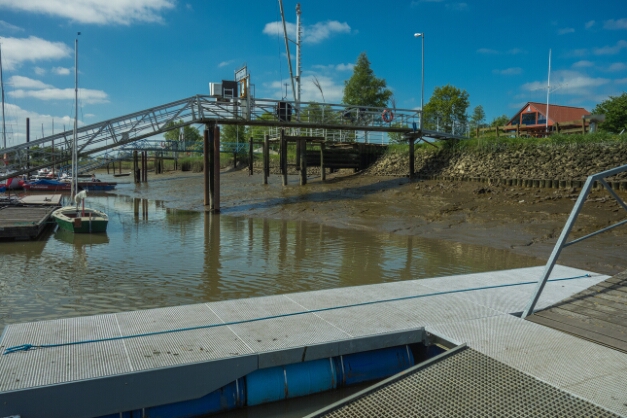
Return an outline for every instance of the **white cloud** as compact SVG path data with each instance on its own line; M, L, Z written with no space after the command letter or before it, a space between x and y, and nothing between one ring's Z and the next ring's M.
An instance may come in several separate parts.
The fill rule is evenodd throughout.
M35 67L34 70L35 73L40 76L46 74L46 70L42 68L38 67Z
M487 48L481 48L477 50L477 53L488 55L498 55L503 53L504 52L500 51L496 50ZM525 54L528 52L519 48L514 48L506 51L504 53L507 54L512 55Z
M95 117L95 114L87 113L89 114L85 114L84 117L87 118L91 118Z
M328 65L313 65L312 67L319 70L328 71L341 71L339 72L348 71L353 71L354 67L354 64L350 63L344 64L345 63L341 63L336 65L332 64Z
M354 69L354 64L350 63L346 64L339 64L336 66L336 70L339 71L353 71Z
M51 72L57 75L69 75L70 73L70 69L63 67L53 67L51 70Z
M613 81L617 84L627 84L627 78L622 78L624 79L617 79Z
M623 18L621 19L615 20L611 19L607 21L604 22L604 29L615 30L627 29L627 19Z
M613 63L608 67L607 71L614 72L624 71L627 70L627 65L626 65L623 63Z
M301 88L301 102L316 102L323 103L322 96L319 89L314 85L314 76L316 77L322 89L325 103L338 103L342 101L344 84L339 84L332 78L328 76L310 73L302 77ZM268 91L270 96L276 99L282 99L285 95L285 85L278 81L263 84ZM292 100L291 88L288 84L287 91L287 99Z
M582 60L577 62L572 65L573 68L579 68L590 67L594 66L594 63L591 62L586 60Z
M56 116L45 114L40 114L36 112L25 110L14 104L9 103L5 103L5 113L10 116L6 120L7 128L7 146L15 146L25 142L25 124L22 122L29 117L31 127L41 127L43 123L45 130L44 135L52 134L52 123L54 119L55 133L62 132L64 123L68 129L73 123L73 118L69 116ZM34 129L31 132L31 138L34 138L34 134L42 131ZM83 124L80 120L79 125Z
M64 0L1 0L0 7L14 10L66 18L77 22L91 24L114 24L129 25L135 22L155 22L159 23L163 21L161 13L175 7L175 0L74 0L70 1Z
M33 98L41 100L74 100L74 89L72 88L61 89L57 88L46 88L39 90L26 90L20 89L8 92L8 95L15 98ZM86 104L101 103L108 103L108 95L103 91L99 90L81 89L79 87L79 100Z
M495 74L504 75L517 75L522 73L523 69L519 67L511 67L513 68L509 68L501 70L497 69L493 70L494 75Z
M339 33L351 33L351 28L346 22L330 21L320 22L313 25L305 26L302 29L302 42L312 44L319 43L329 38L334 34ZM262 32L267 35L274 36L278 34L282 36L283 30L283 26L282 22L271 22L266 24ZM289 38L296 41L296 25L286 21L286 30Z
M20 88L29 89L43 89L53 87L49 85L42 82L38 80L31 79L27 77L21 76L15 76L9 77L7 84L15 88L22 89Z
M447 9L455 11L466 11L468 10L468 6L467 3L450 3L452 4L447 4L446 7Z
M3 60L3 68L8 71L14 70L26 61L33 62L43 60L61 59L71 55L72 49L61 42L52 42L32 36L28 38L3 38L3 46L2 50Z
M24 31L24 29L20 27L11 24L2 20L0 20L0 30L11 32L17 32Z
M595 55L614 55L619 53L622 49L627 48L627 41L623 40L619 40L615 46L606 46L599 48L595 48L593 51Z
M552 73L552 86L561 86L556 91L560 94L589 96L596 93L596 88L609 83L611 80L604 78L593 78L575 71L567 70L559 70ZM522 89L528 91L546 90L546 81L537 81L529 83L523 84Z
M562 28L558 30L558 34L561 35L567 34L570 33L574 33L575 31L575 29L573 28Z
M223 61L218 64L219 69L220 68L230 65L235 61L231 60L229 61Z
M585 23L585 28L588 29L592 28L594 26L596 22L593 20L589 21Z

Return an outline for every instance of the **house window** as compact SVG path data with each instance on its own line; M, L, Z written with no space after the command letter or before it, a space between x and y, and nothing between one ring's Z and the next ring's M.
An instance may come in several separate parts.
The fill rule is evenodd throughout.
M523 113L521 119L521 125L535 125L536 123L536 117L537 113Z
M546 116L544 114L538 113L538 118L537 123L540 124L545 124L546 122Z

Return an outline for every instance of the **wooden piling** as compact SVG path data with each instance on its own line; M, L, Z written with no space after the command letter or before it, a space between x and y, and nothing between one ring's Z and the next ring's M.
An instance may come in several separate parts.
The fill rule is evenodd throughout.
M288 157L287 148L287 141L285 135L284 129L281 129L280 138L281 145L282 165L282 175L283 183L282 181L283 186L288 186L287 167L287 155Z
M214 129L214 167L214 203L213 212L220 212L220 129L217 124Z
M253 176L253 139L251 136L249 139L249 150L248 163L249 175Z
M269 170L269 135L266 134L264 138L263 151L263 184L268 184Z
M212 156L211 156L213 148L210 139L210 125L206 124L203 134L203 168L204 190L204 206L211 206L212 201L211 194L210 184L211 182L211 178L210 174L211 170Z
M134 182L136 183L140 183L140 172L138 164L138 151L134 149L133 154L133 172Z
M300 166L299 164L300 170L300 185L302 186L307 184L307 160L306 156L307 146L306 140L298 140L297 143L299 144Z
M415 150L414 143L415 145L415 140L414 138L410 138L408 142L409 144L409 178L413 180L415 169Z
M299 170L301 169L301 149L302 145L300 140L296 140L295 144L296 150L296 169Z
M320 165L321 175L321 179L323 182L326 181L325 165L324 161L325 143L323 142L321 143L320 144Z

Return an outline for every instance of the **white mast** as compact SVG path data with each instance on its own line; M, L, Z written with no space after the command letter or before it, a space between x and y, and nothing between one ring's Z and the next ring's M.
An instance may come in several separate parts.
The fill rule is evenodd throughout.
M551 48L549 51L549 59L548 72L547 93L547 98L546 115L545 128L546 132L549 132L549 125L548 127L549 119L549 106L550 86L551 66Z
M77 170L78 166L77 155L77 129L78 107L78 37L75 40L75 113L73 134L72 153L72 172L71 195L73 199L77 191ZM80 32L77 33L80 35Z
M1 42L0 45L0 85L2 105L2 129L3 149L7 148L6 147L6 135L5 114L5 109L4 90L2 70L2 63L1 46Z
M302 31L301 22L301 15L300 2L296 6L297 23L296 24L297 28L297 32L296 47L297 48L296 55L296 81L297 85L296 90L296 102L297 110L299 110L301 97L301 48L300 50L301 42ZM300 111L296 114L299 115Z
M290 78L294 101L297 102L296 92L293 73L288 40L286 28L285 18L284 16L282 0L278 0L279 2L281 17L283 26L285 43L289 69L290 74Z

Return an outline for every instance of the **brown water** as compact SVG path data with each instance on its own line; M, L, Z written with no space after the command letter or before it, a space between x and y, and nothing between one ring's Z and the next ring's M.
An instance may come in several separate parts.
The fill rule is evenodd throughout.
M335 228L312 223L243 218L167 209L162 202L112 195L90 196L90 205L109 213L110 221L106 235L75 235L60 231L50 232L37 241L21 242L0 242L0 331L5 324L151 308L219 300L396 281L537 265L538 260L490 248L433 240Z

